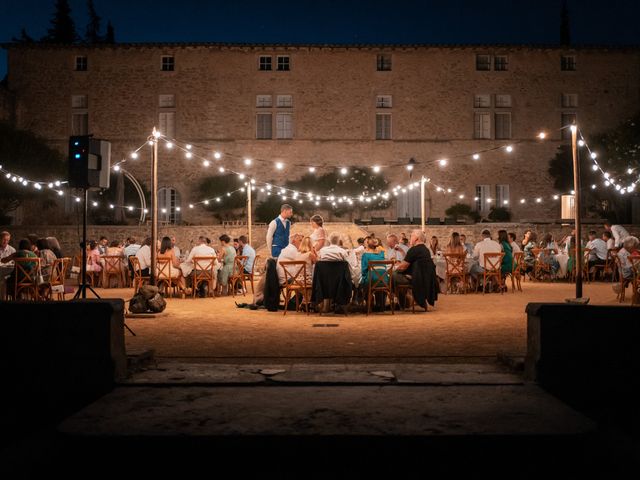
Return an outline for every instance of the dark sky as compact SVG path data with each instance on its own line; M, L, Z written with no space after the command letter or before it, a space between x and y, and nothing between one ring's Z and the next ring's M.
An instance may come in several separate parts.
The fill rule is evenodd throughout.
M105 26L107 18L113 22L117 41L200 41L322 43L553 43L558 42L561 0L266 0L210 0L93 0ZM574 43L622 44L640 44L640 0L568 0ZM53 10L54 0L0 0L0 42L8 41L24 27L33 38L45 35ZM70 0L77 29L83 34L86 24L86 0ZM6 54L0 51L0 79L6 73Z

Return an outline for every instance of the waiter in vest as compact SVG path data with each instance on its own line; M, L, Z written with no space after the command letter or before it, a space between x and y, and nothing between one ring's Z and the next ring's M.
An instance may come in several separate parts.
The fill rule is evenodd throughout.
M271 256L275 258L279 257L281 250L288 246L290 234L290 223L289 218L293 215L293 210L291 206L287 204L283 204L281 207L281 214L269 224L266 237L267 249L271 252Z

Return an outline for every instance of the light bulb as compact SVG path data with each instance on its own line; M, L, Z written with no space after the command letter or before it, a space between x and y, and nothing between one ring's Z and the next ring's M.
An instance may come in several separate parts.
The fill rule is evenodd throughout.
M595 152L591 152L590 156L592 159L596 159L597 157L597 153Z
M166 144L166 148L171 149L173 147L173 143L171 142L167 142Z
M190 152L186 152L185 155L185 156L187 159L191 159L193 156L194 155Z
M598 170L598 166L599 165L596 164L592 165L592 169L593 171L597 171Z
M513 146L509 145L506 147L506 151L509 153L511 153L513 150Z
M192 149L192 145L188 144L187 143L186 148L187 150L191 150Z
M308 170L310 173L314 173L316 170L316 168L314 167L309 167Z
M540 139L544 139L546 138L546 134L545 132L541 132L538 134L538 138Z
M480 159L480 155L476 153L477 154L475 154L472 156L473 160L478 160Z
M340 172L342 175L346 175L348 172L347 168L344 167L340 169Z
M114 171L118 171L120 170L120 166L119 165L115 165L114 167Z
M207 160L204 160L203 162L203 166L208 167L210 164L211 163Z
M214 154L214 158L218 160L218 158L219 160L222 156L220 152L215 152Z
M448 162L447 159L442 159L438 161L439 165L442 167L446 166Z
M284 164L281 162L276 162L275 166L277 170L282 170L284 168Z
M244 163L246 166L250 166L252 164L252 160L250 158L246 158L244 159Z
M381 169L380 166L376 166L378 165L374 166L373 165L373 169L372 167L374 173L379 173Z
M138 157L138 153L136 152L132 152L130 156L133 159L137 159Z

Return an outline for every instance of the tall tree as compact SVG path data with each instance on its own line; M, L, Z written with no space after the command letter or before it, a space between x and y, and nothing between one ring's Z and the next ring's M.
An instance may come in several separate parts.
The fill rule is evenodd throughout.
M115 37L114 28L110 20L109 20L107 24L105 40L106 43L113 44L115 43Z
M560 37L560 41L561 45L571 45L571 40L570 21L567 0L563 0L561 12Z
M71 9L67 0L56 0L54 14L51 20L51 25L46 36L42 40L46 42L70 44L76 42L78 38L74 22L71 16Z
M12 37L12 41L14 42L21 43L33 43L34 39L30 36L28 34L25 28L26 27L22 27L20 35L20 37Z
M89 20L86 28L85 37L85 41L93 44L102 42L103 38L100 34L100 28L101 18L97 13L94 4L93 0L88 0L87 5L88 14Z

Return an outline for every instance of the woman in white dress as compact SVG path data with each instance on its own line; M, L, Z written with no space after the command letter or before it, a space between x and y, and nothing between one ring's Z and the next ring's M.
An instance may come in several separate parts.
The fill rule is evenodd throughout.
M314 251L318 252L325 244L326 233L323 227L323 218L319 215L315 214L310 219L310 223L313 230L310 236L311 241Z

